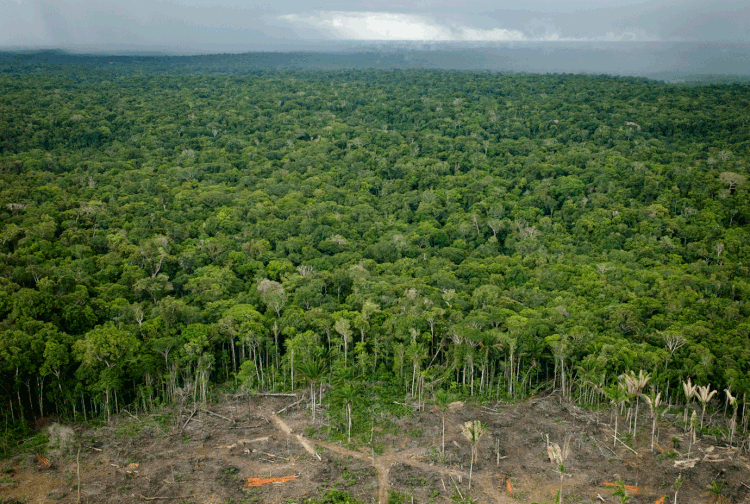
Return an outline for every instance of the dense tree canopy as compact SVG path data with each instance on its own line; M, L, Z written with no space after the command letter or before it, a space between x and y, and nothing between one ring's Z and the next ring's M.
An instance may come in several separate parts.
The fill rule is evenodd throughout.
M0 74L0 400L13 418L110 410L135 401L145 406L186 393L205 394L211 383L237 383L249 389L291 389L328 381L386 379L417 398L426 384L474 395L519 397L548 382L568 393L614 382L625 371L645 369L665 395L681 393L678 381L688 379L741 393L750 391L749 233L750 87L744 85L678 86L643 79L602 76L394 70L261 70L246 66L239 55L216 68L174 65L162 58L21 66L5 62Z

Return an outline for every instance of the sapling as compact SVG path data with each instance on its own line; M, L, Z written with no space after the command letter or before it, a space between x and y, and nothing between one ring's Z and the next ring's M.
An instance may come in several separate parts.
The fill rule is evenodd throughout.
M550 443L547 436L547 450L550 461L556 463L560 474L560 487L557 500L558 504L562 504L563 500L563 496L564 468L564 462L570 452L570 448L569 444L570 438L566 437L562 450L559 445L555 443Z
M476 419L474 422L470 421L465 423L462 433L472 445L470 469L470 478L469 489L471 489L473 466L474 461L477 455L477 443L486 430L486 426Z
M619 497L621 504L627 504L631 497L626 494L624 482L620 479L616 481L617 486L616 489L611 496L615 497Z
M673 484L673 488L675 489L674 500L674 504L677 504L677 497L679 489L684 481L680 473L677 478Z
M661 403L661 392L654 394L655 391L652 388L652 392L650 396L643 396L648 405L650 409L652 420L651 447L651 452L655 451L654 450L654 441L656 428L656 424L658 419L659 413L659 407Z

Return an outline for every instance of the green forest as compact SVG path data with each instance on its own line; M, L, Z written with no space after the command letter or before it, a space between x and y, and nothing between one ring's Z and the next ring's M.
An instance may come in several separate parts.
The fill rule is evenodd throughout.
M396 407L386 397L428 402L447 395L478 400L518 400L550 389L581 405L619 404L634 396L626 384L642 371L649 376L640 391L683 406L698 386L718 391L708 406L738 420L738 431L747 432L747 396L750 391L750 194L750 86L744 84L676 85L641 78L561 74L530 74L429 70L267 68L244 56L38 59L6 54L0 57L0 405L5 437L44 417L106 420L124 408L148 410L180 400L207 402L222 392L249 393L306 389L331 396L330 408L344 411Z

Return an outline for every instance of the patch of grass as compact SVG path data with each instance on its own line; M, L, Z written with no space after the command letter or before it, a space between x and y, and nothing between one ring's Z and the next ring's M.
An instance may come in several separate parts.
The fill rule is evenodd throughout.
M371 445L372 448L375 454L380 455L381 455L386 452L385 451L387 444L383 441L374 441Z
M390 491L388 498L388 504L406 504L408 498L405 494L395 491Z
M172 426L172 412L165 412L163 413L156 413L151 415L150 417L159 429L163 432L168 432Z
M517 500L524 501L525 501L527 497L525 492L522 488L513 493L512 497Z
M363 502L349 495L349 492L334 489L329 491L320 498L318 499L312 498L304 502L307 504L364 504Z
M0 488L13 488L17 487L18 483L13 477L9 476L5 476L1 478L0 479Z
M706 488L710 491L709 492L715 495L720 495L723 488L726 482L721 481L723 482L718 483L714 480L712 480L711 484Z
M144 423L138 421L130 420L122 423L117 427L115 431L115 435L121 438L134 438L138 436L142 431L144 427Z
M657 461L661 462L666 459L675 460L679 459L679 455L677 452L673 451L667 451L657 456Z
M350 473L346 470L342 472L341 478L344 480L343 485L348 488L348 487L352 486L356 483L357 479L357 475L355 474Z
M463 503L476 504L476 500L469 497L468 495L460 493L457 487L451 497L451 501L457 503Z
M46 447L49 442L48 438L44 434L40 433L24 441L20 446L20 451L27 452L37 452L44 453Z

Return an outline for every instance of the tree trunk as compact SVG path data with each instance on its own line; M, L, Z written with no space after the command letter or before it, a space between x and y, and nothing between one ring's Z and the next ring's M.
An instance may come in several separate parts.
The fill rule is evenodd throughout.
M441 454L444 455L445 439L445 414L443 411L442 420L442 437Z
M615 420L615 425L613 441L613 447L616 448L616 444L618 427L618 412L616 407L614 412Z
M352 422L351 415L351 403L347 403L347 409L348 425L347 440L349 444L351 441L351 426Z
M473 446L472 448L471 460L470 467L470 475L469 490L471 490L472 479L473 467L474 459Z
M560 371L561 377L561 386L562 390L563 398L567 398L566 387L566 374L564 364L564 357L560 358L561 367Z
M651 445L651 452L653 452L654 447L654 443L656 424L656 416L654 416L652 426Z
M313 424L315 423L316 415L316 410L315 389L315 383L311 381L311 389L312 411L312 418Z
M40 418L44 418L43 410L44 404L44 396L43 391L44 381L44 377L41 377L41 380L39 381L40 391L39 400Z
M106 401L107 419L107 423L111 422L110 421L110 412L109 397L110 393L109 389L105 389Z
M511 348L510 353L510 357L509 361L510 365L509 375L508 390L509 397L513 397L513 388L514 366L514 358L513 351Z

